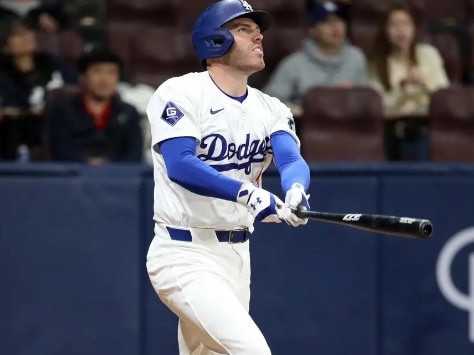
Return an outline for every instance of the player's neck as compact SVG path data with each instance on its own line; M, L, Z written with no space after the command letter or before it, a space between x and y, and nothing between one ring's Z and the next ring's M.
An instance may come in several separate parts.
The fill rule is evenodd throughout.
M244 95L247 91L247 87L248 77L240 72L228 70L228 68L224 68L219 66L212 66L208 68L208 72L210 76L216 85L225 93L229 95L234 97L238 97Z

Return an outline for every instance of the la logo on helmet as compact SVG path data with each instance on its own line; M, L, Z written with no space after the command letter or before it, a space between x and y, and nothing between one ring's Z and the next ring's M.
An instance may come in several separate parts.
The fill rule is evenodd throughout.
M245 0L241 0L242 5L245 9L249 11L253 11L253 9L251 5L246 1Z

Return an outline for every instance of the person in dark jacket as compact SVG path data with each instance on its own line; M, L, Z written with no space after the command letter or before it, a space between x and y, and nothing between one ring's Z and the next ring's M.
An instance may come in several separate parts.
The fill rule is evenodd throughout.
M39 51L34 32L26 21L14 17L9 17L0 21L0 160L14 160L18 158L18 149L34 149L41 146L42 123L41 119L44 107L46 94L50 90L61 87L65 84L77 82L77 76L74 70L63 63L56 57L47 53Z
M47 90L60 87L67 83L74 83L78 80L75 71L60 61L60 59L50 54L38 50L38 46L33 29L23 20L14 17L10 17L0 22L0 95L3 107L13 107L19 109L41 111L44 104L44 97Z
M122 60L115 54L105 50L98 50L82 55L78 61L79 80L81 89L79 94L64 98L55 103L47 113L47 123L51 155L52 159L56 161L83 162L96 165L108 162L139 162L142 158L142 144L143 140L140 122L140 115L134 107L122 101L117 92L117 88L122 66Z

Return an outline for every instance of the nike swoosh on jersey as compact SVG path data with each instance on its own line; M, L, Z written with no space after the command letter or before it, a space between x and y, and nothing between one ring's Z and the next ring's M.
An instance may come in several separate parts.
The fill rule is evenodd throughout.
M223 108L217 110L213 110L211 107L210 112L211 113L209 114L214 115L223 110L225 109Z

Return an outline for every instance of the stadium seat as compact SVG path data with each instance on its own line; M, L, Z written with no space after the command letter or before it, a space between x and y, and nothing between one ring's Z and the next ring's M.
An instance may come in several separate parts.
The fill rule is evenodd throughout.
M473 22L469 24L468 30L469 44L469 53L467 56L467 63L468 79L470 84L474 84L474 19Z
M391 6L392 2L388 1L372 0L359 0L351 2L351 19L352 23L361 23L369 25L378 25L380 19L387 10ZM420 21L423 22L424 18L424 12L425 0L413 0L405 2L412 4L414 8Z
M117 22L108 22L106 28L106 38L107 46L110 50L114 52L120 56L124 64L126 76L129 72L130 68L131 54L131 42L132 34L140 31L142 24L133 23L129 22Z
M433 161L447 161L474 162L474 87L462 87L460 86L443 89L433 94L431 99L430 108L430 118L429 135L431 151L431 157Z
M353 44L361 49L367 57L371 53L373 45L375 35L376 31L376 25L370 23L360 22L353 22L351 25L351 31L350 35Z
M467 21L471 23L474 22L474 0L465 0L466 2L466 15Z
M178 12L180 15L179 21L179 25L185 29L190 30L192 27L199 14L212 4L212 2L205 0L195 0L191 1L182 1L178 6Z
M303 156L309 161L384 161L385 157L383 137L383 127L384 123L381 99L377 92L370 88L357 87L349 89L345 89L330 87L315 87L308 90L303 101L303 115L298 123L300 132Z
M191 71L201 71L202 69L192 47L191 39L188 31L184 31L176 28L147 26L142 28L142 31L135 32L131 38L130 55L130 66L129 70L132 81L136 83L144 83L156 87L169 77L184 74Z
M84 42L80 34L74 31L64 30L66 31L52 32L47 32L41 31L36 33L37 40L39 49L53 55L57 56L65 62L75 68L78 57L83 53L84 47Z
M268 80L271 74L282 59L300 48L302 40L305 38L305 32L303 28L278 27L276 26L264 34L263 45L264 49L265 69L251 76L250 85L257 88L262 88Z
M305 18L305 14L304 1L273 0L251 0L250 2L253 8L270 12L274 18L275 26L289 26L293 27L298 26L303 26Z
M351 2L351 8L350 12L351 16L351 23L361 23L375 25L377 24L379 19L387 8L389 4L388 2L377 0L359 0Z
M107 3L106 17L108 21L137 21L163 26L174 26L180 17L177 11L179 3L183 0L109 0Z
M49 133L49 127L50 123L47 119L49 113L56 102L71 95L79 94L80 90L80 86L78 85L71 84L51 90L47 91L45 98L45 105L43 113L44 121L42 133L42 145L36 154L40 156L38 160L51 160L51 155Z
M264 10L270 12L274 18L275 26L301 26L304 22L304 1L272 0L254 0L249 2L253 9ZM180 16L180 24L186 28L191 28L200 13L213 3L212 1L204 0L195 0L191 1L181 1L178 7L178 12Z
M305 37L305 32L303 28L280 27L276 27L264 34L263 42L264 50L264 56L267 68L272 70L283 58L297 50L300 49L302 42Z
M430 43L438 49L443 59L446 72L451 83L461 83L464 70L464 63L459 46L459 44L455 36L449 33L444 33L432 33L426 37L429 43Z
M424 9L423 14L426 20L430 21L440 19L451 19L459 21L463 21L466 19L467 9L467 0L444 1L436 0L424 0Z

